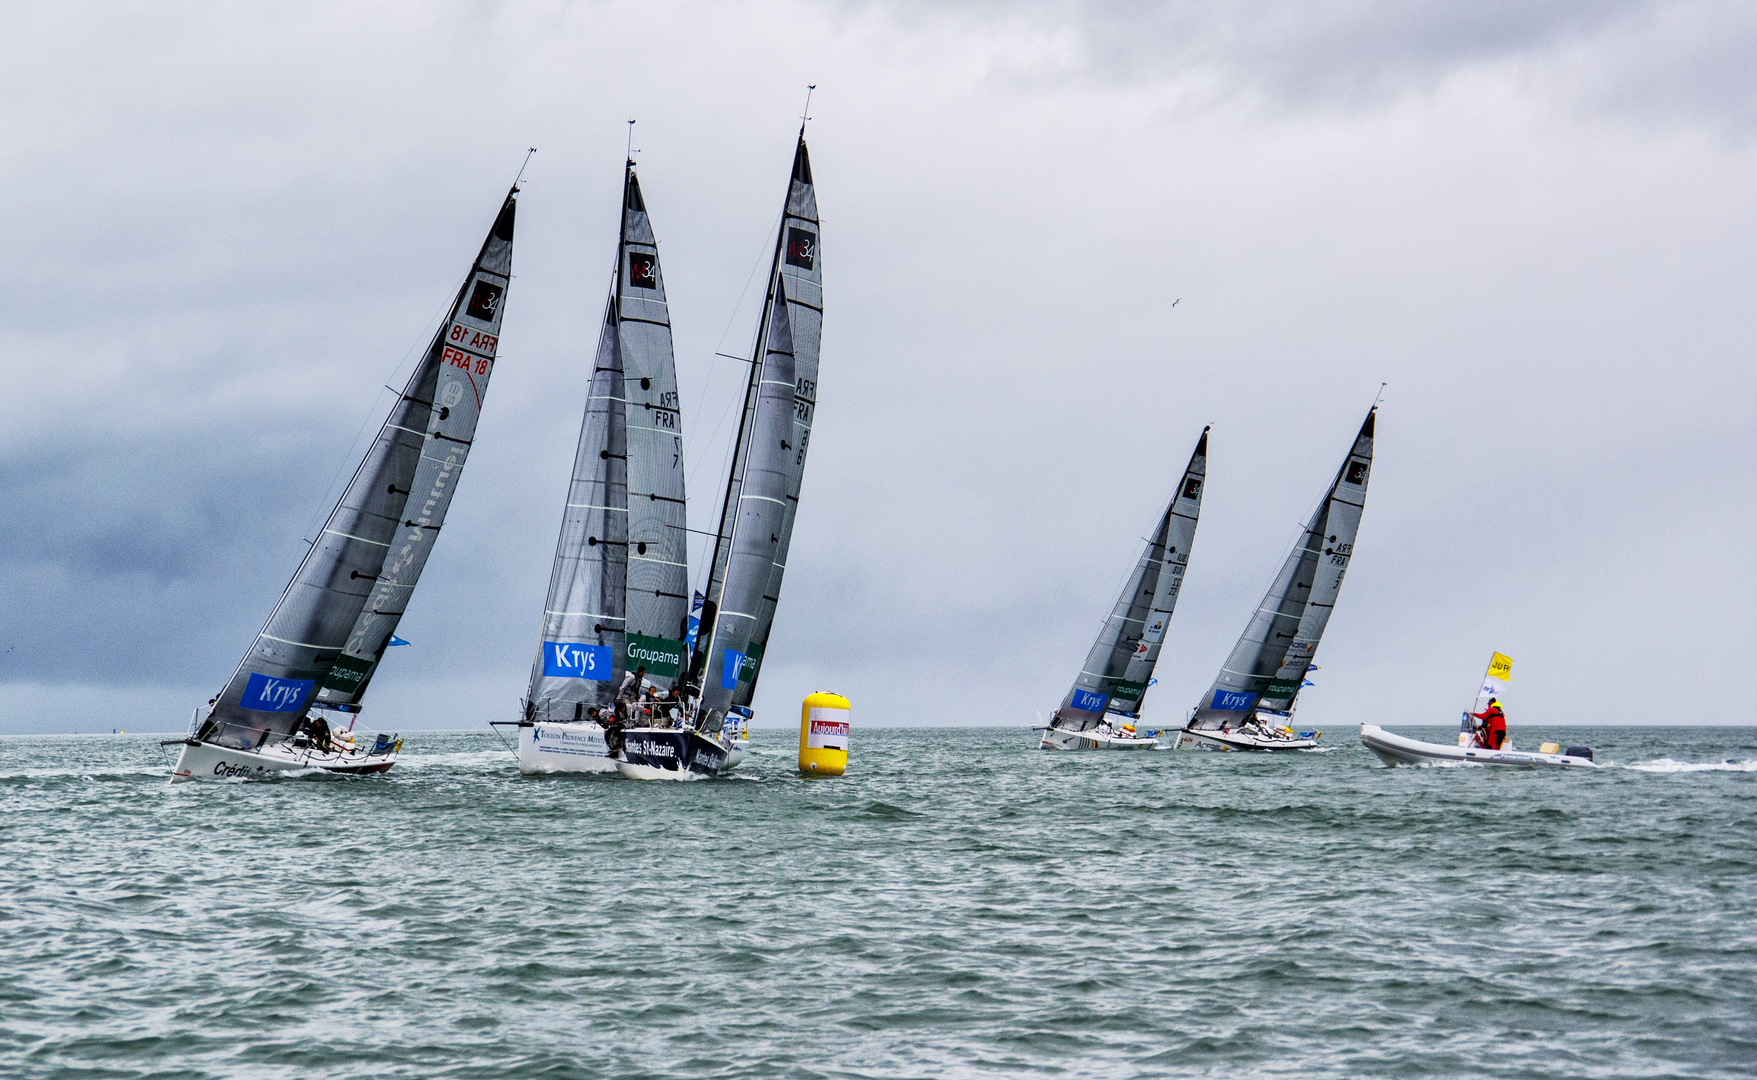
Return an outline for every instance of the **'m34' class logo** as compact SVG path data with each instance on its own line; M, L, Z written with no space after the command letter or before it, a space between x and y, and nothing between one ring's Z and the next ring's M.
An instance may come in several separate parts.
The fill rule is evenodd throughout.
M612 676L612 654L609 646L565 642L545 641L543 647L544 677L578 678L594 681L609 681Z
M817 236L813 233L796 227L789 227L786 249L786 263L807 270L812 270L815 262Z

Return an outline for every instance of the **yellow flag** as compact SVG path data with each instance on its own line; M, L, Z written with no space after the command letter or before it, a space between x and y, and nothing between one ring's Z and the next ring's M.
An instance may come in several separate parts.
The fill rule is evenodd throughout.
M1487 674L1487 678L1509 683L1512 663L1512 658L1498 652L1493 652Z

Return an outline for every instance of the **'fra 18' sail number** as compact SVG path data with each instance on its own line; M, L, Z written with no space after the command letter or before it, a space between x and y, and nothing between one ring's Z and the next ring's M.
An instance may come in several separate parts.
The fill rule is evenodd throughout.
M491 360L475 356L447 346L442 351L442 363L461 369L467 373L472 371L479 376L487 373L491 364Z
M454 322L448 337L449 342L490 356L495 355L498 337Z

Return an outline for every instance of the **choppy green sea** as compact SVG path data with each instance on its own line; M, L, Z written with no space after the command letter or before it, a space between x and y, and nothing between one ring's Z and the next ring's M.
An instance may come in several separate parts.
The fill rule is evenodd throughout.
M1748 1077L1757 1074L1757 728L1621 728L1514 733L1592 745L1607 768L1587 773L1383 767L1343 730L1310 755L1043 753L1023 729L856 730L849 777L797 778L790 733L764 730L736 779L649 785L612 777L525 779L492 734L415 733L388 776L168 785L173 750L136 735L0 738L0 1077L41 1078L1135 1077ZM1396 729L1449 742L1448 729Z

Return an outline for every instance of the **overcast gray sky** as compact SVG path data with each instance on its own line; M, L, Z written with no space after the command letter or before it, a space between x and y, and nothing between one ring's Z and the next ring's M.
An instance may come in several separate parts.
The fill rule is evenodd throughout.
M793 555L757 708L782 723L817 688L849 694L861 724L1027 724L1059 702L1204 423L1214 426L1203 520L1149 710L1170 721L1195 702L1238 635L1384 381L1377 461L1356 554L1300 717L1314 726L1448 722L1471 697L1491 649L1514 656L1513 724L1742 720L1756 597L1747 553L1756 527L1757 9L1739 3L520 3L9 4L0 83L0 253L9 390L0 400L0 732L180 728L233 670L337 491L471 259L528 145L540 148L525 177L500 366L449 523L366 708L377 728L470 727L512 716L529 672L610 259L628 118L672 298L697 527L711 527L738 372L712 353L746 351L802 98L815 81L810 137L823 222L826 311L820 404Z

